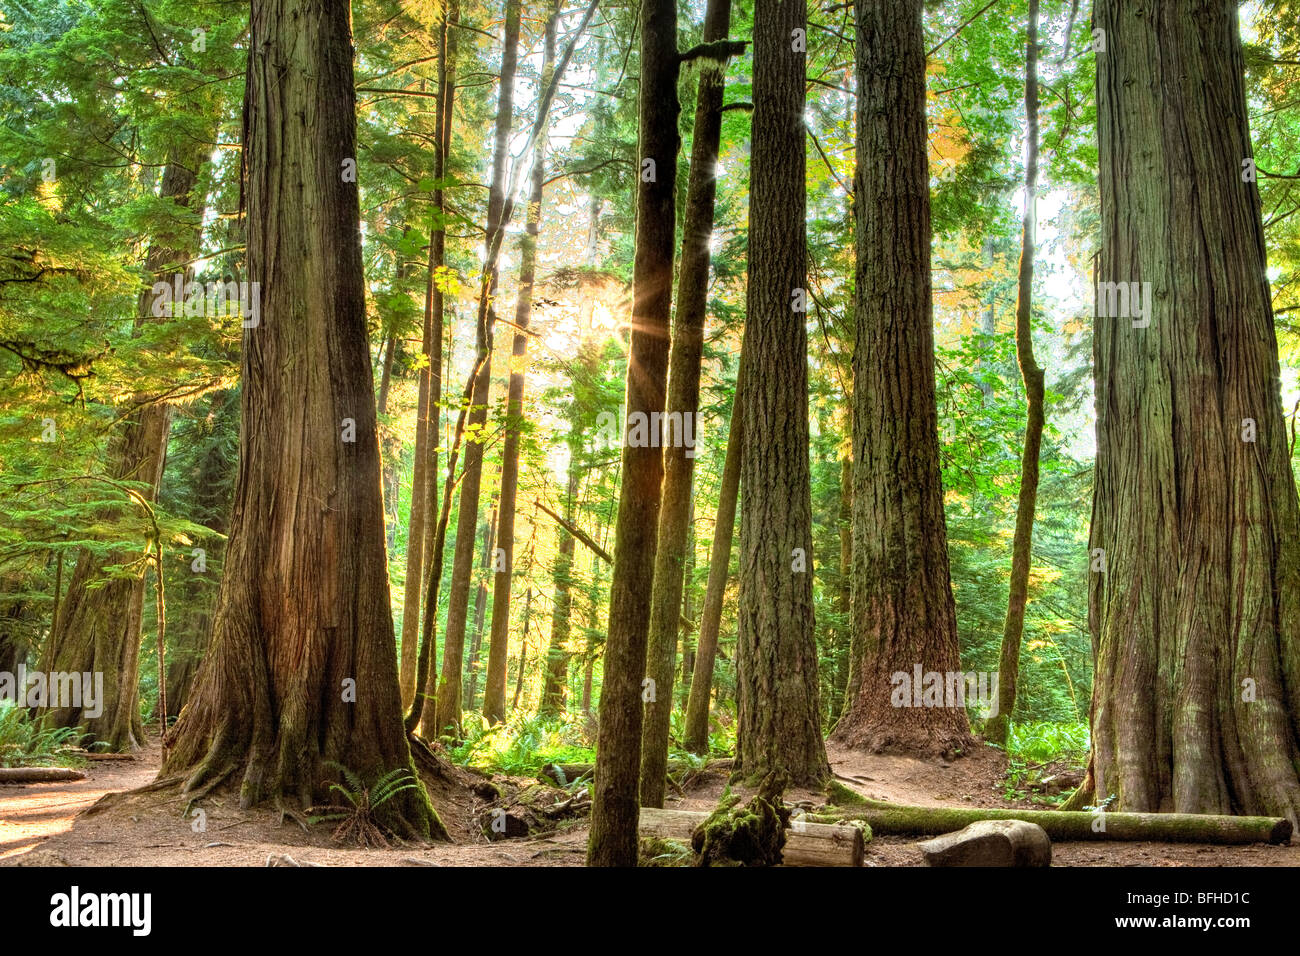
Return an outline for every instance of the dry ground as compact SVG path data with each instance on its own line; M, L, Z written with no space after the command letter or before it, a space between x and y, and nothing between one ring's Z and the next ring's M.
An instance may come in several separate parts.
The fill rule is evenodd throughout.
M143 786L155 778L160 755L156 742L129 761L93 762L86 780L71 783L0 786L0 865L130 866L135 865L204 866L324 865L329 866L582 866L587 828L584 822L544 838L490 842L481 832L476 817L489 804L468 785L474 781L468 774L431 789L432 800L456 843L377 850L345 849L331 843L329 825L319 825L309 834L288 820L281 826L269 810L241 811L229 794L203 801L205 828L197 830L195 819L182 817L183 804L170 793L142 793L120 798L102 812L82 813L104 795ZM951 762L866 754L828 745L832 768L843 783L870 797L933 806L1017 806L1003 799L1004 756L988 747ZM1055 844L1054 866L1300 866L1300 845L1242 847L1109 842ZM727 781L722 772L701 773L669 797L667 807L711 810ZM867 845L866 866L918 866L922 860L912 837L877 837ZM787 795L788 802L824 803L824 794L798 790Z

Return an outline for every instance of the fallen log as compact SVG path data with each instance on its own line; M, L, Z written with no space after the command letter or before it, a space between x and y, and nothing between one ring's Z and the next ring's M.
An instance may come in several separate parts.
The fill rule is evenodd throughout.
M783 865L805 867L862 866L864 852L864 838L861 828L840 823L833 824L806 822L801 820L793 820L786 834L786 842L782 852ZM639 836L670 840L690 846L694 830L708 818L708 812L641 808L638 829Z
M935 835L956 831L980 820L1019 820L1040 825L1053 841L1143 841L1229 845L1259 843L1284 844L1290 840L1293 825L1286 818L1173 813L1086 812L1080 811L926 807L895 804L867 799L863 804L841 810L812 814L809 818L825 823L858 820L868 823L874 833L888 835Z
M16 768L0 768L0 784L14 784L73 781L85 779L87 775L82 771L68 768L48 767L20 767Z
M594 771L594 763L547 763L539 773L539 777L544 780L553 782L561 786L567 786L584 777L591 775ZM673 774L695 769L692 763L679 759L668 760L667 769L668 773ZM730 770L734 761L729 758L707 761L703 770Z

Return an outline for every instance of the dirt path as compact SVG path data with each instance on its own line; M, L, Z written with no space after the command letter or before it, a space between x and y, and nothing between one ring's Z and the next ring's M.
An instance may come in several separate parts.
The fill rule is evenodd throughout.
M72 783L0 786L0 866L47 865L124 866L256 866L279 865L367 866L581 866L585 861L586 823L540 839L488 842L476 822L486 803L461 791L456 800L433 791L434 804L457 843L374 850L344 849L331 842L329 825L318 825L309 833L265 810L241 811L229 795L203 801L201 816L184 817L179 800L148 793L133 795L107 811L77 816L105 794L140 787L154 779L161 756L156 742L131 761L96 762L87 768L88 779ZM1020 806L1003 799L1004 756L988 747L956 761L929 761L848 751L828 746L832 768L842 782L866 796L917 805L983 807ZM1221 847L1186 843L1056 843L1053 864L1065 866L1300 866L1300 845ZM866 866L921 866L917 837L876 837L867 845ZM680 809L711 810L726 786L726 775L714 771L694 779L683 792L670 794L666 806ZM796 790L786 796L791 803L824 804L824 794Z
M160 747L153 741L132 760L94 761L87 769L87 778L79 781L42 784L0 785L0 866L29 851L52 837L70 831L76 816L107 793L139 787L154 779L160 762Z

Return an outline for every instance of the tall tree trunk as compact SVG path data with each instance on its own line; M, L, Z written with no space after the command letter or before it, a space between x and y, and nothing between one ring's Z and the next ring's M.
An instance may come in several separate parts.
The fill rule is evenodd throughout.
M245 116L249 278L261 287L261 324L245 331L242 356L240 463L224 573L214 614L211 648L160 775L184 779L184 792L195 799L240 773L240 805L309 806L328 794L324 761L338 761L369 782L399 767L415 773L403 728L386 561L373 376L367 340L358 187L341 176L342 163L356 156L355 102L349 5L345 0L252 0ZM378 812L382 821L413 837L446 836L422 786L399 793Z
M536 265L537 238L540 226L544 179L546 136L540 136L533 143L530 192L524 235L521 240L521 258L507 402L498 537L501 559L493 577L493 599L490 637L488 679L486 684L484 715L490 723L504 721L504 666L508 649L510 614L510 591L513 578L514 534L519 468L519 438L522 425L528 338ZM553 3L546 19L541 86L549 85L554 67L555 26L556 8ZM544 105L539 95L539 110Z
M896 673L912 674L915 666L943 675L960 669L955 609L951 587L938 450L931 293L931 231L925 95L926 59L921 0L856 0L858 97L857 168L855 176L857 271L853 399L853 629L845 710L832 736L840 742L874 751L941 753L965 750L972 742L964 706L893 706Z
M615 551L601 699L588 861L592 866L635 866L637 861L638 777L641 744L642 694L663 465L660 448L646 440L635 447L628 439L633 417L664 411L668 357L675 224L674 201L678 139L676 12L674 0L642 0L640 19L641 49L637 213L636 217L631 338L626 379L626 415L621 467L622 485L615 536Z
M692 498L687 517L687 541L683 564L684 589L681 612L681 668L677 706L684 712L689 695L690 682L693 672L695 655L692 635L695 629L696 595L694 580L696 565L695 503Z
M113 750L134 750L144 738L138 703L139 655L146 584L145 570L129 578L105 576L100 559L88 549L81 550L56 622L41 658L41 671L102 674L103 694L94 704L99 716L90 717L85 706L58 706L44 711L46 722L54 726L84 728L87 739L103 743ZM174 408L166 403L150 403L128 416L113 441L106 470L113 479L144 483L143 497L150 503L158 500ZM183 210L190 208L203 156L197 151L169 162L164 170L158 196ZM191 261L198 250L198 230L190 230L182 247L173 249L160 242L152 244L146 258L147 275L170 287L177 264ZM152 318L158 296L150 287L139 294L134 334L138 335ZM129 559L123 552L113 552L103 564L123 564ZM181 265L182 281L189 280L191 269ZM181 301L171 301L172 311L185 308ZM147 547L161 547L161 541Z
M576 544L574 536L563 527L557 527L557 553L553 574L554 593L551 636L545 663L543 688L538 716L554 717L563 710L568 657L566 646L569 639L572 613L572 577ZM565 509L565 520L573 525L576 517L576 501L579 487L576 457L571 455Z
M776 770L796 785L816 785L830 775L821 729L812 578L812 530L807 389L807 333L801 301L806 294L805 85L806 54L795 39L807 29L805 0L756 0L754 27L754 64L747 316L743 350L746 381L741 396L745 441L741 454L741 551L738 643L739 705L736 769L754 779Z
M429 533L437 500L437 489L440 407L442 388L443 293L436 280L445 263L446 218L445 195L442 184L446 176L455 93L455 26L459 13L458 3L454 0L445 9L439 33L438 89L435 101L437 144L435 155L435 188L433 192L422 348L426 363L420 370L416 438L407 542L407 559L402 626L400 684L403 707L408 710L414 702L417 685L417 654L420 642L421 600L427 589L424 578L431 561L427 551L433 537Z
M1145 6L1097 0L1093 19L1108 41L1096 58L1102 239L1097 278L1102 283L1133 283L1127 316L1098 304L1094 342L1097 426L1089 616L1096 662L1092 722L1094 792L1126 811L1263 814L1300 818L1300 519L1280 396L1280 377L1257 185L1242 167L1251 152L1237 4L1224 0Z
M680 626L689 515L691 505L696 448L686 446L684 432L696 436L704 331L716 191L716 167L721 131L721 110L725 79L725 60L701 59L679 274L678 301L669 362L668 414L681 416L673 437L662 435L664 476L651 601L646 673L651 682L645 707L641 752L640 797L642 807L662 808L665 790L677 642ZM705 14L702 41L708 43L726 39L730 22L730 0L710 0Z
M531 617L532 588L528 588L526 592L521 627L522 636L514 691L511 703L511 709L516 711L519 707L524 681Z
M685 748L693 753L707 755L709 751L709 705L735 525L735 519L740 479L744 429L741 402L744 363L743 348L735 392L710 558L709 572L697 644L695 665L686 711Z
M850 435L842 452L840 482L840 504L838 518L840 548L836 599L837 607L846 624L845 631L835 637L835 663L832 677L831 696L827 709L830 724L835 723L843 710L845 690L849 667L849 649L852 643L852 511L853 489L852 440Z
M1027 420L1014 539L1008 605L1000 654L997 712L986 724L985 739L1005 746L1016 701L1020 654L1024 626L1032 552L1033 529L1039 480L1039 457L1044 426L1045 373L1036 363L1032 340L1032 304L1035 250L1035 207L1038 171L1038 83L1037 74L1038 0L1029 0L1026 52L1025 108L1026 122L1025 210L1023 219L1016 313L1017 357L1026 391Z
M464 703L465 709L475 710L479 682L480 658L488 592L485 580L480 580L475 596L474 631L466 664ZM482 527L483 546L480 555L480 574L487 575L490 571L495 544L495 531L497 520L497 507L495 504L490 511L489 519Z

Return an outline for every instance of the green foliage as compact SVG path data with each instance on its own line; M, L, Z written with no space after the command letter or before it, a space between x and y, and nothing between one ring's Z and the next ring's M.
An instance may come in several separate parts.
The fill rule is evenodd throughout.
M0 701L0 767L41 766L79 766L83 764L82 751L76 745L81 733L80 728L44 727L40 721L31 719L25 708L8 701Z
M357 773L334 761L327 761L324 766L337 772L344 778L344 783L332 782L328 790L342 801L311 808L308 823L341 821L332 834L335 842L366 848L385 848L389 846L388 837L391 833L380 820L384 806L404 791L418 789L421 785L408 768L396 768L381 775L368 786Z
M461 765L512 775L535 775L548 763L588 763L594 760L594 748L577 719L566 715L552 719L531 715L515 709L504 724L491 726L477 713L467 713L464 722L465 741L450 751L451 760Z
M1091 739L1087 721L1057 722L1039 720L1010 724L1007 749L1008 769L1003 785L1008 800L1025 797L1026 787L1048 775L1067 770L1083 772ZM1034 797L1037 802L1060 803L1069 793L1060 793L1054 796Z

